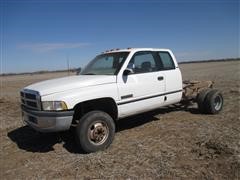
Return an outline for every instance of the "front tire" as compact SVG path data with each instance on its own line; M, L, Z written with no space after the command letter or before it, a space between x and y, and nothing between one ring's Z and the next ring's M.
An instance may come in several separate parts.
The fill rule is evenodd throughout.
M113 120L107 113L100 111L91 111L84 115L80 120L78 124L76 129L77 141L83 151L87 153L95 152L101 150L106 149L112 142L114 138L115 130L115 124Z

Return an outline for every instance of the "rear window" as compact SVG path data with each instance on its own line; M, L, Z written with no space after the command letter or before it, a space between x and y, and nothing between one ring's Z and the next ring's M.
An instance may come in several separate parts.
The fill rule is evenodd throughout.
M175 69L175 66L171 56L168 52L158 52L160 58L162 63L163 69L164 70Z

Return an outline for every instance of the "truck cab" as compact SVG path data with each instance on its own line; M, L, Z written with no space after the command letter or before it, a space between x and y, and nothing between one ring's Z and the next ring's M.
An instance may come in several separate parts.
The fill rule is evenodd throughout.
M163 106L176 103L180 101L182 96L182 77L175 58L173 54L170 50L166 49L134 49L130 51L129 56L123 66L119 72L117 76L117 85L119 94L119 98L117 102L120 117L124 117L135 114L135 113L139 113Z

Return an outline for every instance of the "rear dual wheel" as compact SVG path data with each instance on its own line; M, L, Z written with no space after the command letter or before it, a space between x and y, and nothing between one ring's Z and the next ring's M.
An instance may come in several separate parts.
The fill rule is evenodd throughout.
M198 107L201 113L211 114L215 114L219 113L222 109L224 100L222 95L218 90L212 89L207 89L202 91L198 94L197 99Z

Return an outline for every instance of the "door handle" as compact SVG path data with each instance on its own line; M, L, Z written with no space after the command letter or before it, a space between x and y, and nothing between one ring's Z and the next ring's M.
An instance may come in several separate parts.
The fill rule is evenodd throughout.
M157 79L160 81L161 81L165 78L163 76L159 76Z

